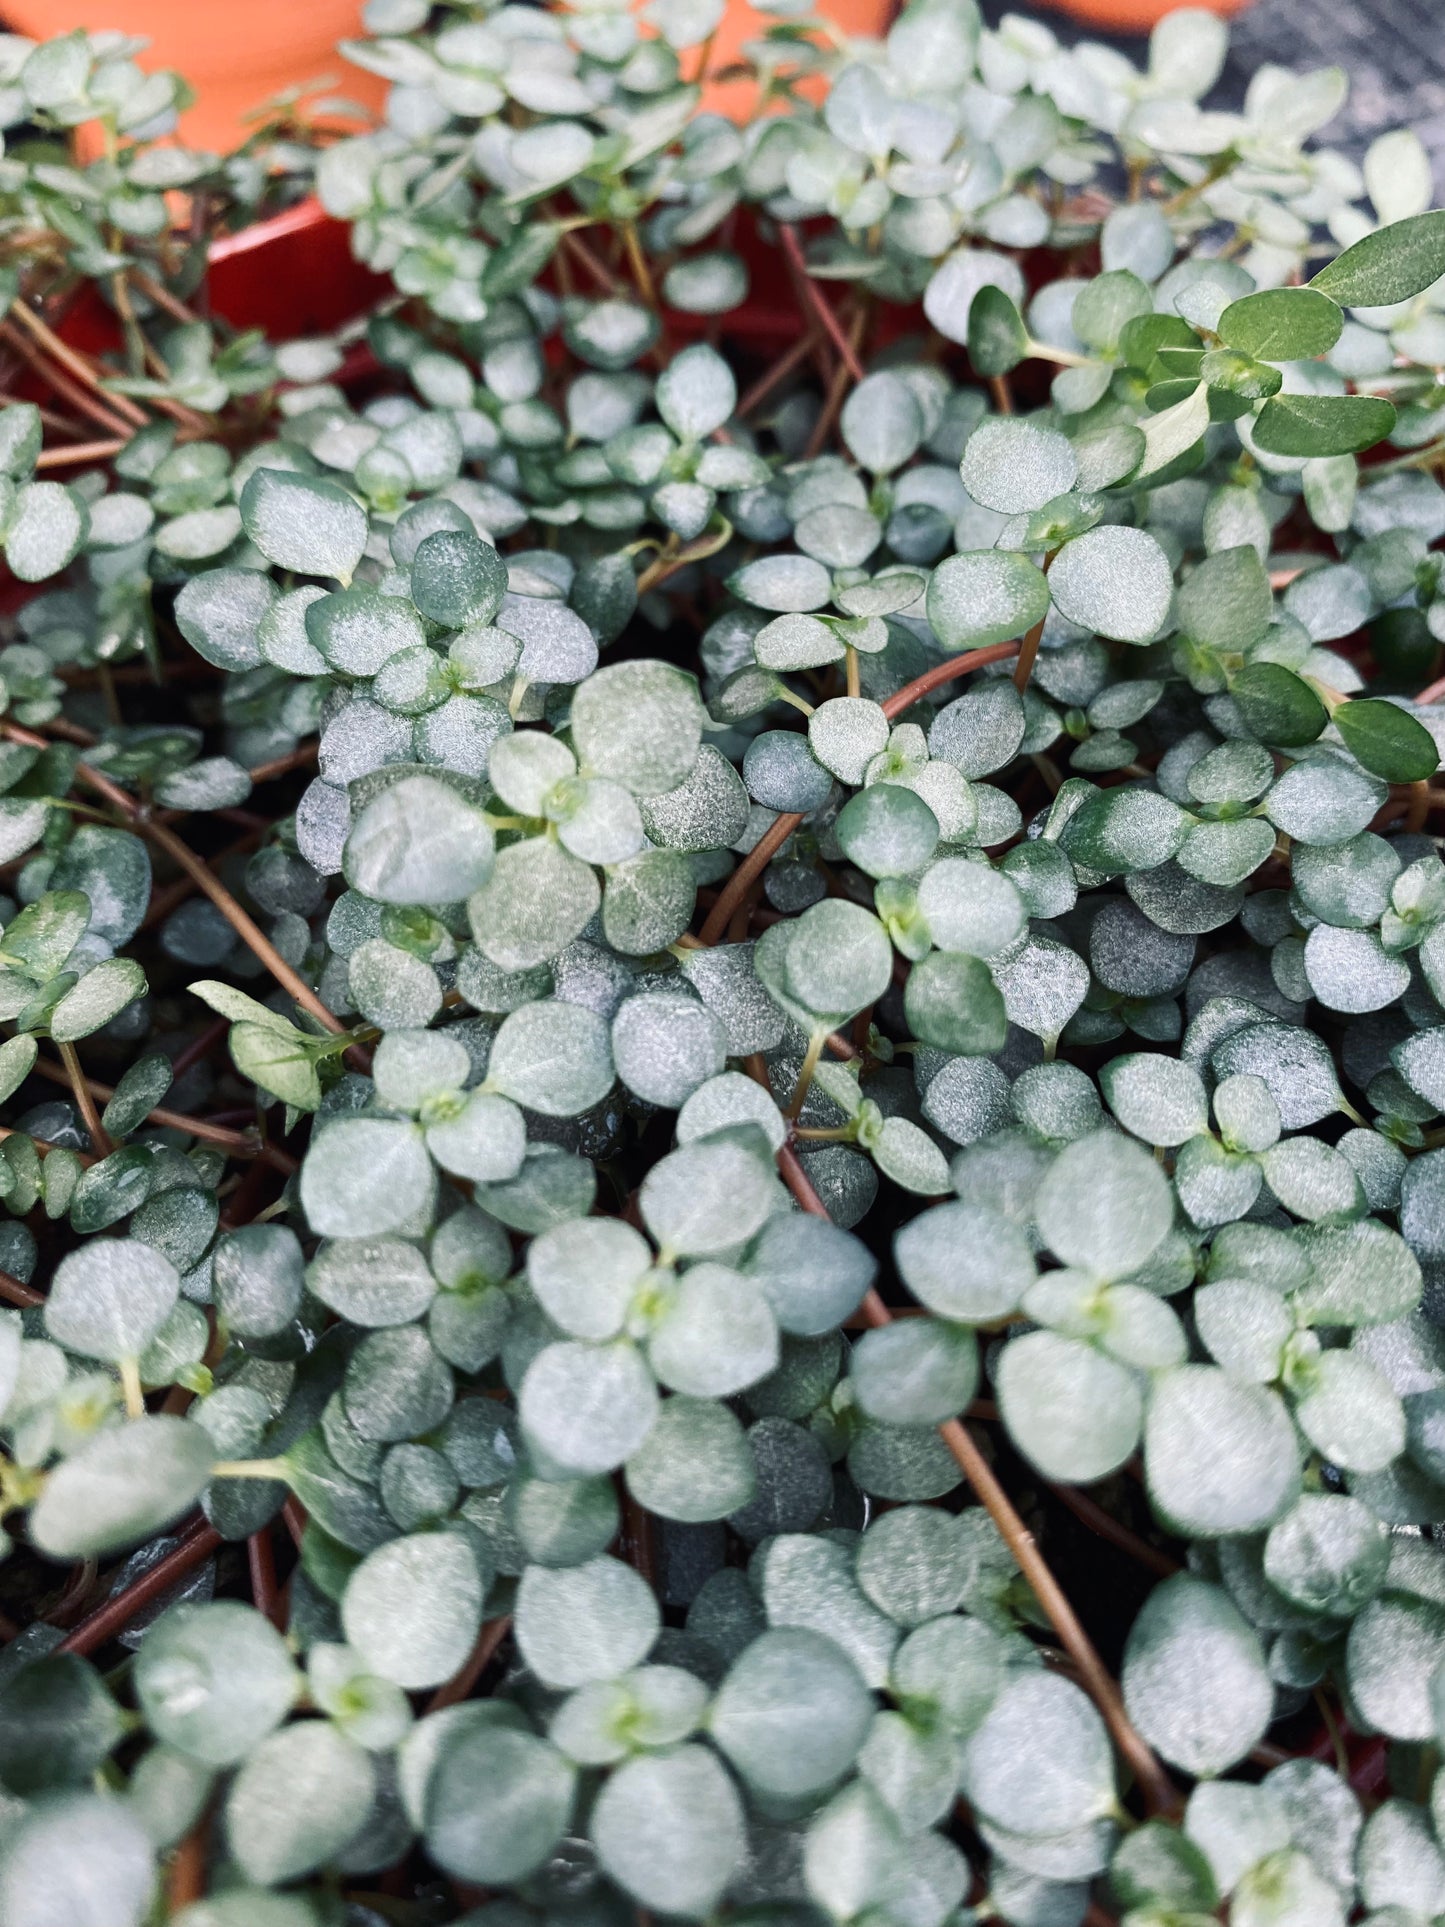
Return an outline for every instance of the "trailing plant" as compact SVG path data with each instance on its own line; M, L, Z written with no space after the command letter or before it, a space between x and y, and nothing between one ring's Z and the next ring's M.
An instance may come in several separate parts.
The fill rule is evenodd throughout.
M1160 24L1145 70L1016 18L984 30L970 0L912 0L878 44L781 7L749 53L758 111L742 126L696 112L718 8L693 0L571 13L373 0L351 57L395 83L381 127L349 138L285 105L239 161L144 145L181 97L103 36L2 48L7 123L103 123L102 156L83 169L16 145L0 166L14 373L48 381L0 412L0 542L19 584L0 661L0 1103L0 1417L7 1556L0 1573L0 1920L221 1927L743 1919L897 1927L1200 1927L1412 1927L1445 1917L1445 1433L1445 868L1441 861L1445 231L1419 141L1394 132L1354 162L1311 141L1343 100L1343 75L1261 72L1239 114L1208 109L1225 29L1192 11ZM205 314L204 240L315 175L320 197L395 291L336 337L267 344ZM66 338L87 301L114 315L115 348L97 356ZM184 186L200 216L182 246L160 194Z

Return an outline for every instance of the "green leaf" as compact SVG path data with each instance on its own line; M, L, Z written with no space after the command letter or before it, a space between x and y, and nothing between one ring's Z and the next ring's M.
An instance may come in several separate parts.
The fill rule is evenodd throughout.
M603 1556L564 1570L528 1566L517 1590L514 1622L517 1640L528 1666L546 1685L571 1689L591 1681L612 1679L644 1660L656 1639L660 1623L658 1605L648 1584L620 1560Z
M1112 1757L1104 1725L1086 1696L1068 1681L1039 1672L1024 1672L1011 1678L965 1745L960 1783L965 1796L986 1820L1017 1834L1057 1834L1087 1826L1110 1812L1115 1799Z
M1233 1381L1214 1366L1184 1365L1157 1378L1145 1421L1145 1466L1151 1498L1161 1517L1176 1531L1203 1538L1263 1531L1288 1509L1300 1491L1300 1458L1294 1427L1279 1395L1262 1387Z
M709 1724L713 1739L747 1783L767 1795L786 1798L810 1797L828 1788L854 1763L874 1714L873 1700L851 1661L835 1643L810 1630L769 1630L749 1646L728 1673L713 1704Z
M1269 289L1230 303L1221 316L1216 330L1224 344L1265 362L1285 362L1309 359L1328 353L1340 336L1344 319L1337 302L1318 291L1319 276L1310 287Z
M45 1327L50 1336L71 1351L112 1363L138 1358L157 1334L176 1304L181 1282L174 1266L162 1254L135 1240L95 1239L60 1260L45 1306Z
M1151 640L1168 617L1173 595L1173 573L1164 550L1148 531L1111 524L1088 531L1065 544L1055 557L1048 580L1053 601L1068 619L1093 632L1113 639L1137 643Z
M1229 688L1249 729L1264 742L1295 749L1317 740L1330 719L1321 698L1300 677L1277 662L1254 662L1246 664Z
M570 1477L613 1472L643 1446L657 1416L658 1400L653 1376L633 1344L620 1340L605 1347L566 1342L548 1345L531 1361L518 1393L518 1411L524 1433L544 1462Z
M480 1623L486 1576L480 1573L469 1541L457 1532L423 1532L390 1541L369 1554L350 1577L341 1601L341 1621L348 1641L362 1655L370 1671L410 1691L437 1686L458 1672L474 1644Z
M399 1780L414 1822L424 1829L427 1852L439 1866L459 1880L490 1885L520 1881L546 1862L561 1838L574 1800L576 1772L555 1747L531 1732L513 1708L491 1700L448 1709L420 1721L401 1748Z
M657 1516L685 1523L700 1523L722 1519L748 1505L757 1491L757 1472L743 1427L721 1401L676 1395L663 1402L651 1433L626 1464L627 1487L638 1503Z
M1223 1589L1182 1572L1154 1589L1129 1634L1121 1677L1126 1708L1137 1729L1164 1759L1195 1777L1213 1777L1239 1762L1262 1737L1273 1713L1274 1691L1259 1638Z
M943 649L953 651L983 647L1023 635L1046 616L1050 604L1049 585L1041 571L1025 557L999 549L948 556L932 573L927 593L927 619Z
M1281 394L1266 401L1254 423L1253 439L1262 450L1290 457L1320 458L1344 455L1371 448L1389 436L1397 419L1393 403L1378 397Z
M706 714L694 679L666 663L653 660L633 660L604 667L581 684L574 695L571 716L572 739L584 773L606 777L638 796L655 796L678 787L689 776L696 761Z
M731 1780L714 1754L700 1745L692 1744L631 1760L608 1777L592 1811L590 1829L602 1870L640 1905L686 1919L708 1918L745 1856L746 1838L742 1805Z
M994 1374L1002 1414L1014 1444L1045 1476L1071 1483L1088 1483L1117 1469L1137 1448L1144 1400L1137 1375L1088 1344L1052 1331L1036 1331L1011 1341L1001 1352Z
M492 869L494 838L482 811L470 804L453 785L431 776L413 775L389 784L364 806L351 826L343 858L344 873L352 887L381 902L405 905L439 904L460 901L484 885Z
M287 1726L260 1742L232 1783L225 1804L226 1834L231 1854L247 1877L263 1885L287 1883L334 1860L367 1819L375 1789L374 1769L367 1754L328 1720L309 1720Z
M968 350L975 372L986 379L1010 373L1025 356L1028 348L1028 335L1017 307L1001 288L989 284L980 289L974 297L968 318Z
M904 993L905 1012L912 1035L921 1042L953 1054L987 1056L1003 1048L1008 1028L1004 1001L984 961L958 952L935 951L913 965Z
M1320 270L1308 285L1345 307L1384 306L1411 299L1433 285L1445 272L1445 211L1430 211L1388 225L1361 239Z
M1362 766L1387 782L1408 783L1423 781L1433 774L1441 761L1433 738L1421 723L1406 710L1391 702L1367 698L1340 703L1330 717L1348 748Z
M1077 464L1072 447L1062 434L1015 416L988 418L977 428L965 447L961 467L963 483L973 500L1004 515L1029 513L1072 488L1077 476Z
M1400 1741L1427 1741L1435 1736L1430 1679L1445 1657L1445 1608L1435 1601L1399 1591L1385 1591L1365 1607L1351 1625L1346 1655L1350 1696L1372 1728Z
M262 1615L236 1601L204 1603L183 1602L166 1611L147 1634L135 1664L135 1690L151 1731L160 1739L207 1766L217 1768L238 1764L288 1715L302 1685L283 1638Z
M100 1770L123 1735L124 1721L119 1708L91 1663L72 1653L53 1653L16 1664L0 1686L0 1775L11 1795L34 1797L84 1783Z
M155 1851L139 1816L116 1795L69 1791L29 1805L19 1814L0 1867L0 1915L13 1927L60 1927L61 1923L93 1922L95 1927L138 1927L150 1914L156 1891Z
M89 531L89 514L82 497L73 489L56 482L35 482L22 486L7 519L4 539L5 557L13 574L21 581L36 582L60 573L82 548Z
M103 1556L151 1536L189 1510L209 1480L215 1456L209 1436L198 1424L173 1416L153 1415L102 1431L49 1473L43 1492L29 1514L30 1535L38 1549L56 1559L78 1559Z
M246 1022L236 1024L230 1032L229 1045L235 1069L265 1092L300 1111L314 1111L320 1106L322 1091L314 1057L302 1033Z
M1245 651L1260 640L1269 626L1272 612L1272 597L1267 573L1257 551L1251 546L1238 546L1215 551L1193 567L1177 592L1175 614L1180 630L1190 639L1212 649L1229 652Z
M106 1026L129 1005L147 992L147 980L139 965L131 958L108 958L88 970L54 1007L50 1014L49 1026L52 1037L58 1042L71 1042L90 1035Z
M320 478L259 467L251 475L242 492L240 506L246 532L267 559L282 568L308 575L333 578L348 584L365 548L368 521L364 509L340 485Z
M420 1131L411 1123L375 1118L342 1119L329 1124L315 1136L303 1162L300 1183L300 1201L313 1231L324 1236L359 1237L396 1230L415 1218L429 1204L436 1180Z

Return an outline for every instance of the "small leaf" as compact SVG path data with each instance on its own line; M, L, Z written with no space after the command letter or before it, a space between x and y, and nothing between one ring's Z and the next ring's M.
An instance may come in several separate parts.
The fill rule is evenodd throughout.
M1257 662L1246 664L1229 688L1249 729L1264 742L1287 748L1299 748L1317 739L1329 722L1328 712L1317 694L1297 675L1279 663Z
M1316 274L1308 285L1345 307L1385 306L1411 299L1433 285L1445 272L1445 211L1431 211L1405 219L1366 235Z
M364 509L340 486L325 479L258 467L248 479L241 497L241 511L247 534L268 560L287 570L349 582L365 548L368 521Z
M1406 710L1390 702L1371 698L1344 702L1335 709L1331 719L1348 748L1362 766L1387 782L1408 783L1423 781L1436 772L1440 758L1433 738L1421 723Z
M1320 458L1344 455L1371 448L1391 434L1397 417L1393 403L1378 397L1280 394L1265 402L1254 424L1253 439L1262 450L1290 457Z
M1344 320L1337 303L1314 287L1268 289L1231 303L1220 318L1217 331L1223 343L1263 362L1285 362L1309 359L1328 353L1339 338Z

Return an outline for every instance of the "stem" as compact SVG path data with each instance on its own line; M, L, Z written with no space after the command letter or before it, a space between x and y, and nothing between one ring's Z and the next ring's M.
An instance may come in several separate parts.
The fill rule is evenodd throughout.
M346 1029L302 977L279 955L274 946L208 866L172 830L152 820L139 803L115 783L83 761L77 765L77 775L128 819L135 831L165 851L221 912L237 933L283 988L334 1036ZM0 730L9 739L42 749L48 747L46 738L12 723L3 723ZM352 1055L359 1047L351 1046L347 1058L356 1068L367 1069L364 1054Z
M109 460L127 446L126 440L116 437L104 440L84 442L68 446L44 449L37 458L36 465L37 470Z
M623 292L623 285L595 255L589 247L574 234L564 232L561 237L561 247L585 269L597 285L608 295L615 296Z
M781 813L774 821L733 873L720 892L699 933L700 942L705 946L715 945L723 935L735 907L741 902L754 879L762 873L773 856L802 821L801 813Z
M128 271L129 279L146 298L181 324L193 324L201 321L202 317L166 289L162 284L138 267L131 267Z
M64 1077L74 1096L93 1149L99 1158L107 1157L114 1147L105 1131L73 1043L56 1041L64 1069Z
M210 1826L209 1807L178 1845L173 1856L166 1883L167 1916L174 1916L193 1903L201 1901L205 1895Z
M179 1545L128 1587L109 1600L71 1632L61 1644L59 1651L89 1655L122 1630L148 1605L213 1553L222 1544L220 1534L202 1520Z
M642 249L635 223L629 220L622 223L621 230L625 248L635 284L644 304L655 312L658 308L658 300L650 269Z
M854 382L862 381L865 373L855 345L845 334L834 310L808 273L796 229L787 223L779 225L779 234L785 257L799 280L800 290L816 321L821 325Z
M471 1655L456 1675L436 1690L427 1704L426 1711L431 1713L467 1699L474 1685L501 1644L511 1626L511 1615L504 1615L483 1623Z
M162 1107L156 1107L147 1113L146 1121L161 1127L181 1131L243 1157L257 1157L290 1176L298 1167L296 1160L275 1147L259 1142L254 1131L238 1131ZM32 1068L33 1073L75 1089L75 1078L72 1072L38 1057ZM92 1099L106 1104L115 1094L113 1087L87 1077L81 1077L82 1086ZM223 1018L222 1027L230 1028ZM63 1055L67 1047L60 1046Z
M861 694L860 668L857 650L851 645L847 645L845 649L846 679L846 693L849 698L859 698Z
M1128 1762L1152 1812L1178 1816L1183 1800L1162 1765L1130 1721L1118 1687L1103 1664L1035 1542L967 1428L957 1418L940 1423L938 1431L999 1532L1038 1599L1101 1714L1121 1755ZM804 1212L827 1219L829 1215L790 1144L777 1151L778 1170ZM876 1330L890 1325L895 1317L872 1287L861 1304L864 1322ZM767 1063L759 1056L747 1061L747 1069L767 1087Z
M125 1357L118 1362L127 1416L133 1420L145 1416L144 1394L137 1360L133 1357Z
M248 1565L254 1604L261 1613L280 1628L284 1620L281 1598L277 1588L275 1562L269 1526L249 1537L247 1541Z
M739 419L747 417L804 361L811 355L819 339L817 329L811 327L760 376L744 394L735 411Z
M0 1297L23 1310L45 1304L45 1295L6 1272L0 1270Z
M281 1458L224 1461L216 1461L212 1467L212 1478L237 1478L287 1481L289 1473L287 1462Z
M92 366L50 329L43 319L18 298L11 306L10 313L62 368L66 369L80 384L98 394L114 412L137 427L147 426L148 416L131 398L105 390Z
M126 418L104 405L94 392L69 377L38 350L24 334L9 323L0 323L0 338L19 355L38 376L81 413L110 433L128 440L133 428Z
M888 720L894 720L935 687L952 680L975 669L1012 658L1020 652L1021 643L1011 641L971 650L935 666L903 687L881 705Z
M783 1115L791 1122L796 1121L802 1110L828 1034L821 1030L815 1030L811 1035L793 1091Z
M1162 1578L1172 1577L1182 1569L1177 1562L1141 1538L1085 1493L1067 1485L1049 1482L1049 1489L1089 1530L1130 1555L1138 1563Z
M845 359L836 366L823 406L805 449L805 458L812 459L822 452L830 438L854 378L849 362ZM860 300L847 340L853 352L853 365L857 365L856 348L861 342L866 324L867 310Z
M990 376L988 383L996 411L1002 415L1012 415L1014 411L1011 388L1005 375Z
M1036 660L1045 621L1041 619L1026 635L1020 647L1013 678L1016 687L1021 694L1027 686Z
M937 1427L944 1442L990 1516L1047 1615L1111 1733L1115 1745L1132 1770L1151 1811L1173 1815L1181 1811L1181 1797L1161 1764L1130 1721L1117 1685L1107 1671L1036 1544L971 1434L960 1420L951 1419ZM875 1330L893 1323L893 1315L872 1288L862 1303L865 1319Z

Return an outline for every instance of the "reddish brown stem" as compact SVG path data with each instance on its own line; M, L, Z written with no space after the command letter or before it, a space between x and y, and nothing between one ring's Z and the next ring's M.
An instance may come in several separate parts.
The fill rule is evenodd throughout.
M744 898L754 878L762 874L772 857L803 820L799 813L783 813L778 815L758 842L742 861L719 893L699 933L701 943L706 946L715 945L726 930L734 909Z
M1022 693L1029 683L1037 656L1045 621L1041 620L1027 632L1020 647L1013 678L1016 687Z
M282 1622L282 1603L278 1588L271 1533L269 1525L247 1539L248 1567L254 1605L273 1624L280 1626Z
M59 1070L59 1081L68 1085L74 1097L93 1150L100 1159L108 1156L113 1147L103 1127L93 1094L85 1076L73 1043L63 1041L56 1043L62 1058L63 1069ZM48 1072L58 1068L46 1066ZM38 1058L36 1068L41 1067Z
M57 1650L89 1655L121 1631L148 1605L212 1554L222 1544L221 1535L204 1522L165 1557L80 1623L65 1639Z
M790 224L780 224L779 233L785 257L799 280L800 290L815 319L824 330L854 382L862 381L865 372L854 345L845 333L834 310L807 271L802 249L795 229Z
M805 457L811 459L819 455L828 444L850 388L856 379L849 363L843 359L835 368L822 408L811 432L805 450ZM861 343L866 323L866 307L860 303L854 315L847 341L853 353L853 364L857 365L856 349Z
M958 1419L944 1421L937 1430L987 1512L1034 1592L1110 1731L1114 1744L1134 1774L1151 1812L1176 1816L1182 1809L1181 1797L1162 1765L1130 1721L1117 1684L1104 1666L1037 1545L971 1434ZM868 1292L862 1308L871 1327L880 1329L892 1323L892 1314L874 1289Z
M174 1915L204 1898L209 1847L210 1810L204 1813L175 1849L168 1873L166 1884L167 1912Z
M115 437L106 440L83 442L68 446L43 449L36 461L37 470L109 460L127 445L125 440Z
M43 1294L4 1271L0 1271L0 1298L21 1309L33 1308L45 1304L45 1298Z
M1137 1562L1161 1578L1172 1577L1182 1569L1177 1562L1133 1532L1088 1495L1070 1486L1050 1482L1048 1488L1089 1530L1126 1553Z
M296 1160L277 1148L259 1141L256 1134L231 1130L191 1116L157 1106L147 1114L147 1121L160 1127L179 1130L242 1157L257 1157L289 1176L298 1168ZM88 1095L92 1112L95 1098L107 1103L115 1095L113 1087L82 1076L78 1088L67 1070L38 1057L32 1071L56 1083L69 1085L80 1100L81 1090ZM101 1129L98 1115L95 1128ZM109 1140L105 1139L106 1150L110 1149Z
M152 820L134 797L90 765L82 761L77 766L77 775L124 816L138 833L164 851L212 902L276 980L300 1006L310 1012L332 1035L342 1032L345 1027L297 972L291 967L211 869L169 828ZM48 747L45 737L8 722L0 727L9 739L42 749ZM361 1063L357 1068L369 1068L369 1063ZM356 1049L347 1051L349 1060Z
M53 391L93 422L126 441L132 431L127 419L104 405L91 390L72 379L44 355L17 329L7 323L0 323L0 336Z
M735 412L740 419L750 415L813 351L819 339L816 329L810 328L744 392Z
M880 705L888 719L894 720L934 688L975 669L1012 658L1020 652L1021 644L1017 641L1010 641L968 651L942 662L911 681Z
M15 321L25 328L48 356L84 387L94 390L113 413L137 427L145 426L149 417L131 398L105 390L91 365L48 327L42 318L22 301L16 301L9 310Z
M426 1712L433 1712L458 1703L466 1699L504 1639L511 1626L511 1616L502 1616L483 1623L471 1654L459 1672L437 1690L427 1704Z

